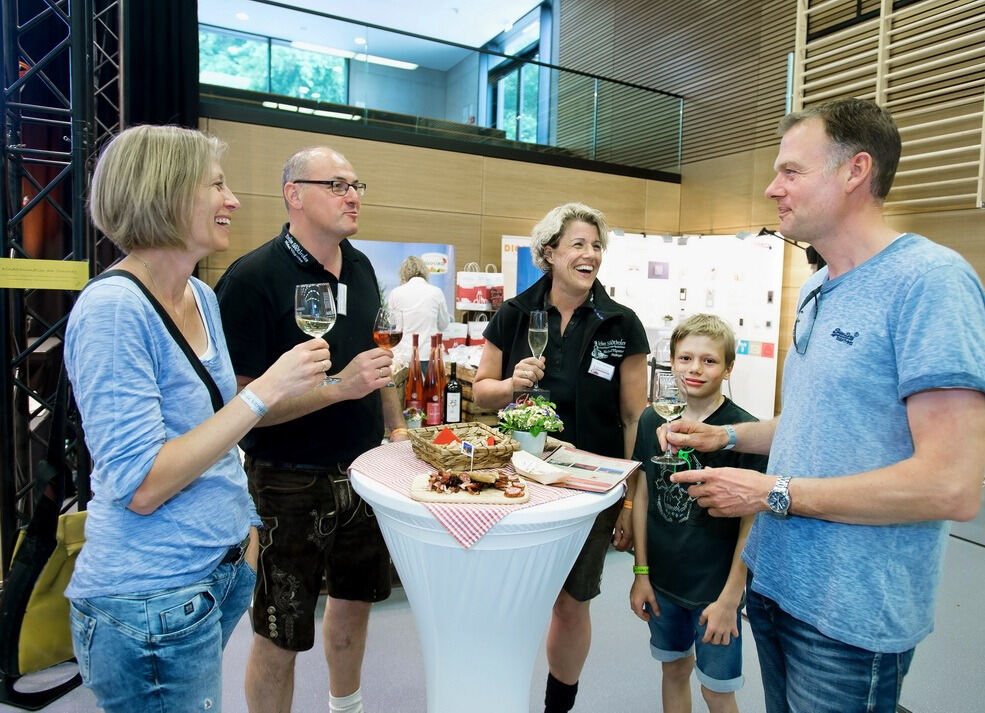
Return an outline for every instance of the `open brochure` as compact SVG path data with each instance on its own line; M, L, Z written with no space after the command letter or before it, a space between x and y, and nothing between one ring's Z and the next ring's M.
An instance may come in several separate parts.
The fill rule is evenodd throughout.
M569 488L594 492L606 492L625 480L641 463L637 461L600 456L593 453L568 446L560 446L542 461L521 451L514 453L513 464L515 469L522 474L544 484L554 484Z

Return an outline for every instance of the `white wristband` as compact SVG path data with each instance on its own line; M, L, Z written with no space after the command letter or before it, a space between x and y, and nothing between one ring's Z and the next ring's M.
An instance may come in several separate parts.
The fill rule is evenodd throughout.
M248 406L253 413L259 418L263 418L267 412L267 408L263 401L253 392L248 388L243 388L238 395Z
M730 450L734 448L737 442L737 435L735 430L733 426L729 425L722 425L728 435L728 440L727 445L723 446L721 450Z

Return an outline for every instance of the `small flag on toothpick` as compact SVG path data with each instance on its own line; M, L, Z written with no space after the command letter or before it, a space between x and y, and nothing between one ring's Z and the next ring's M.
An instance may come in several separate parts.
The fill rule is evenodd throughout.
M469 455L470 459L470 468L469 466L470 473L473 469L474 459L474 446L470 443L464 440L461 445L461 452L464 454Z

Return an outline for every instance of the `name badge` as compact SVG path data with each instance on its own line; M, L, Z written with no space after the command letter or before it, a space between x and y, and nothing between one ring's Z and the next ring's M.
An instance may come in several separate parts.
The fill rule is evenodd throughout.
M594 358L591 361L588 371L589 373L600 377L608 381L611 381L615 372L615 366L603 362Z
M340 282L337 286L336 308L338 315L345 316L347 313L347 285Z

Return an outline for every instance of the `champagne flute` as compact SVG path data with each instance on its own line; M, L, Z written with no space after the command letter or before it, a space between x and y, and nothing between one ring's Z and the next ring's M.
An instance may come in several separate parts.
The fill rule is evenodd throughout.
M321 337L333 328L336 320L336 307L330 283L298 284L295 291L295 317L298 327L306 334L314 338ZM335 377L329 377L327 373L321 385L339 383L342 379Z
M664 418L668 425L668 432L670 429L669 424L672 420L681 416L687 405L687 392L683 377L673 371L667 372L659 371L654 376L651 386L651 406L657 414ZM687 463L683 459L671 452L671 447L669 441L665 453L659 456L652 456L651 462L662 465L678 467Z
M528 344L534 358L539 359L542 355L546 347L548 340L548 316L546 311L540 310L534 310L530 312L530 318L528 330ZM533 383L533 388L537 389L537 383Z
M373 329L373 340L381 348L391 350L398 345L403 336L403 320L402 313L398 310L391 310L386 306L381 306L377 313ZM391 378L385 387L396 387Z

